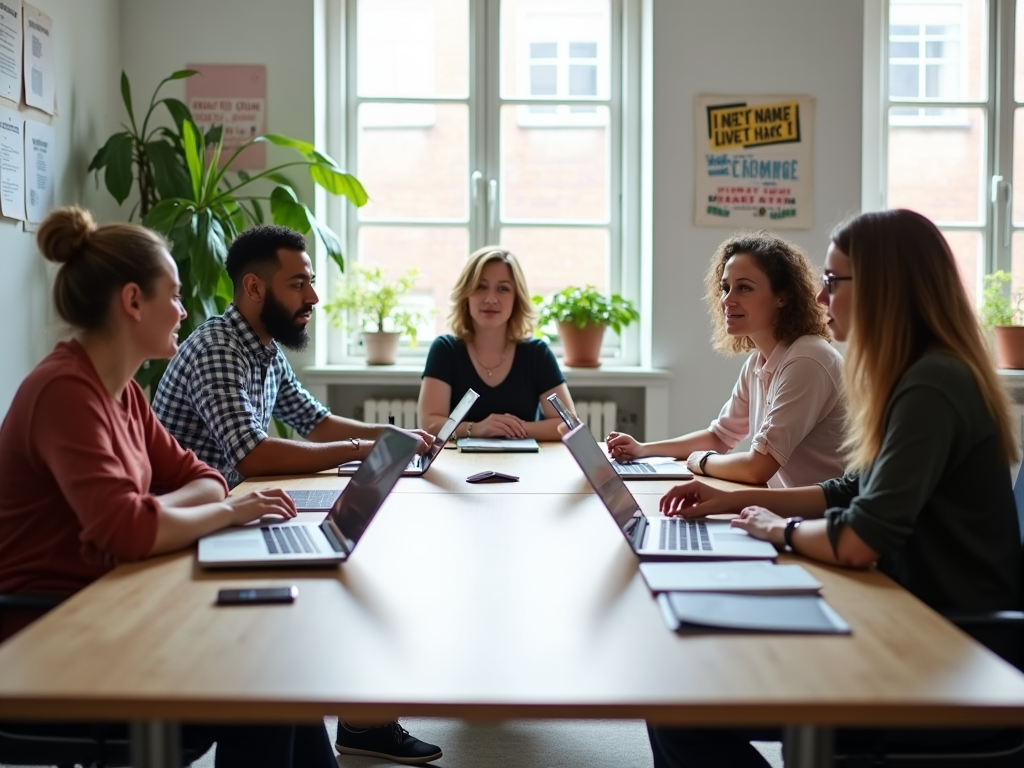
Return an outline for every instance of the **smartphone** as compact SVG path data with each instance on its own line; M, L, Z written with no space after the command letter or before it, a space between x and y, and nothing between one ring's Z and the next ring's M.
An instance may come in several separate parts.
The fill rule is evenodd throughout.
M486 471L466 477L466 482L471 483L511 482L518 482L520 477L494 471Z
M557 413L570 430L575 428L582 423L575 414L569 411L565 405L560 399L557 394L552 394L547 398L548 402L552 404Z
M240 605L274 603L293 603L298 595L298 586L289 586L287 587L257 588L235 589L222 589L217 593L217 605Z

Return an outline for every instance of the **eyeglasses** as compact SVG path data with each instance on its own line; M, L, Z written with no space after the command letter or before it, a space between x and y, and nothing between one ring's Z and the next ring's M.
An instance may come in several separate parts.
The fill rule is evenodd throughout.
M839 276L832 274L824 274L822 277L822 282L827 291L828 294L834 294L837 284L842 281L853 280L852 276Z

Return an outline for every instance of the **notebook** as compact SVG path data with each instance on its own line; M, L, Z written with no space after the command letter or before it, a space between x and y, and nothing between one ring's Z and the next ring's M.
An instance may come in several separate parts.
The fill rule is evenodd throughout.
M419 442L414 436L392 427L385 427L369 454L335 502L328 516L319 524L295 519L277 524L254 524L224 530L199 539L198 562L204 568L261 567L334 564L348 558L414 454Z
M642 562L639 568L650 590L655 593L668 591L715 592L768 595L791 594L819 594L822 584L805 569L797 564L777 565L768 561L716 561L712 562Z
M583 424L561 438L564 442L631 547L639 557L651 559L720 559L774 559L778 554L773 544L753 538L744 531L730 527L729 521L659 517L648 518L642 511L620 476L614 470L605 454Z
M534 438L462 438L457 441L458 447L462 452L471 453L510 452L539 452L539 445Z
M664 621L672 631L687 634L759 632L774 633L850 634L850 627L822 598L815 596L777 596L697 593L681 592L664 592L657 597Z

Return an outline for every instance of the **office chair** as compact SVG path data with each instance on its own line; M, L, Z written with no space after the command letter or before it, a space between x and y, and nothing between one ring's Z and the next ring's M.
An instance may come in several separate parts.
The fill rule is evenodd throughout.
M126 727L117 724L101 725L82 723L41 723L0 721L0 764L27 766L56 766L60 768L73 768L78 765L100 768L126 768L131 765L130 748ZM23 612L40 616L65 600L67 595L0 594L0 613Z
M880 743L875 750L857 754L835 754L835 768L875 768L883 766L894 768L1021 768L1024 764L1024 729L1005 729L986 739L959 745L929 747ZM1024 611L999 611L984 613L942 613L955 625L971 634L979 630L1002 633L1024 657ZM1024 538L1024 464L1021 465L1014 483L1014 495L1021 534ZM1020 668L1024 658L1019 658L1013 662Z

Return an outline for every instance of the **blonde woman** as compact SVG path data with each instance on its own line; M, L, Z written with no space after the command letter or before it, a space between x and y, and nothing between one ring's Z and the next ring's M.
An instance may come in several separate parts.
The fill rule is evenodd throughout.
M840 392L842 358L832 345L822 308L815 301L818 282L808 258L798 247L768 232L735 235L721 244L714 255L706 277L706 299L714 327L713 344L717 350L726 354L749 354L728 402L708 428L663 441L641 444L628 434L613 432L606 437L610 456L621 461L650 456L670 456L684 460L695 474L775 487L790 487L821 481L843 472L839 447L842 439L843 402ZM737 444L749 436L752 444L748 451L733 451Z
M844 374L850 412L844 447L849 474L810 487L775 490L717 491L697 481L676 487L661 500L663 512L691 516L738 511L734 526L812 559L849 568L866 568L873 564L934 609L992 611L1020 608L1021 540L1008 466L1019 454L1011 428L1010 407L947 242L931 221L906 209L863 214L836 229L825 260L824 285L817 298L827 309L829 324L838 340L849 341ZM738 768L767 766L748 741L778 738L778 733L651 728L651 739L657 768L729 765ZM967 743L988 733L948 731L878 731L872 740L927 745ZM839 731L840 748L855 748L856 735ZM988 643L1011 659L1018 649Z
M572 411L574 407L565 379L547 343L532 337L536 315L519 262L509 251L489 245L471 254L451 294L452 308L448 321L453 333L435 339L428 354L419 395L419 425L435 435L457 403L470 387L481 395L456 431L458 437L534 438L541 441L560 440L557 414L545 398L556 393Z

